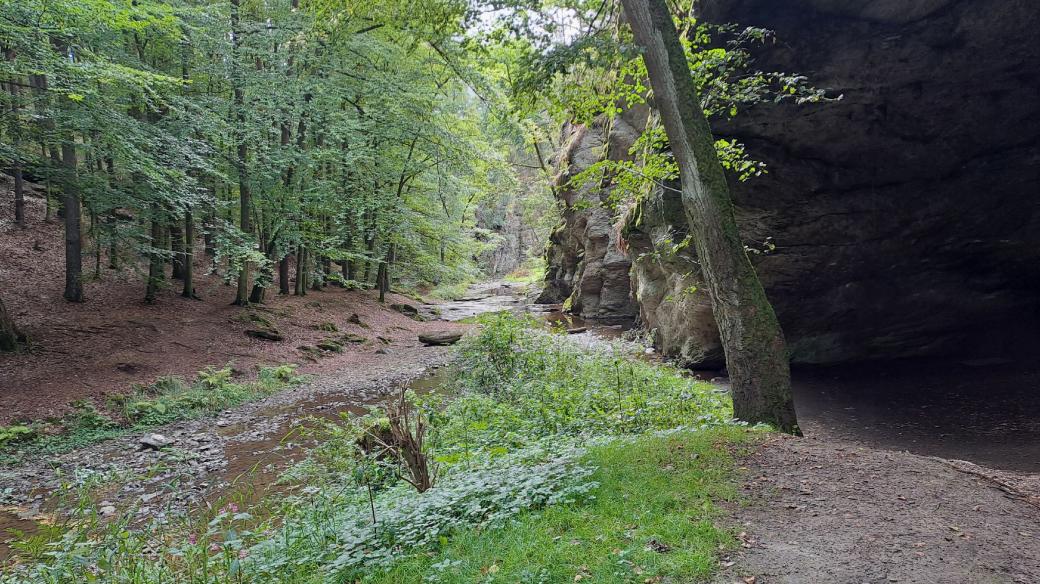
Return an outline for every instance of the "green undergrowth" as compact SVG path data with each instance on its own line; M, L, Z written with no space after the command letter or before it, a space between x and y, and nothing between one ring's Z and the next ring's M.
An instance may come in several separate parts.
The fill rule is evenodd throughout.
M584 581L600 583L697 582L706 580L716 569L718 552L734 545L733 533L716 525L720 514L717 501L735 499L731 447L754 442L755 432L742 428L722 427L699 432L687 431L639 437L633 440L618 439L592 449L585 460L598 469L591 477L599 486L584 504L553 506L540 511L526 511L500 530L467 529L454 533L449 543L432 553L414 555L390 569L372 574L362 581L383 584L431 582L456 583L487 582L547 584Z
M299 381L294 365L284 364L279 366L259 368L256 380L241 382L232 381L232 368L209 368L198 373L192 382L176 376L163 377L150 384L137 386L131 393L109 398L108 413L99 411L92 403L80 402L74 404L73 412L58 420L37 422L0 427L0 463L15 464L33 455L53 455L84 447L98 442L174 422L213 414L222 410L267 396Z
M735 497L732 451L754 441L760 432L732 421L728 396L672 367L635 360L632 347L579 348L564 335L548 332L526 318L501 314L482 318L482 331L462 343L456 365L438 392L409 396L409 431L422 436L421 451L434 478L432 487L421 493L403 461L371 447L370 439L387 431L392 409L376 408L366 415L308 424L310 437L319 442L307 458L282 474L278 497L211 506L207 512L143 530L130 528L130 514L116 522L100 522L90 505L80 505L80 520L65 525L61 537L34 548L45 550L0 577L0 583L99 581L131 584L237 582L291 583L346 582L697 582L713 572L718 551L732 544L732 535L717 525L719 501Z
M504 280L511 283L515 283L529 286L537 284L545 280L546 264L544 257L538 256L539 257L528 258L522 265L505 276Z
M468 279L460 282L448 283L439 285L430 290L427 294L430 298L443 301L458 300L466 296L468 290L475 280Z

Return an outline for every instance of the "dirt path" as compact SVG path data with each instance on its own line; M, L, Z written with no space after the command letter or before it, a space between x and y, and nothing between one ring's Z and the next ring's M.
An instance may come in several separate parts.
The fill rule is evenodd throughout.
M974 465L811 438L776 437L767 441L747 460L745 489L752 503L733 510L738 529L742 530L745 547L718 579L718 583L793 584L936 583L945 584L1040 583L1040 483L1036 476L993 472Z

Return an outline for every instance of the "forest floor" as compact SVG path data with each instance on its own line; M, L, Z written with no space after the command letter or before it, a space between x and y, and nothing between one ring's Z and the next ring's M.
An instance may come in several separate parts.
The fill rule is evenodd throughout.
M745 503L731 507L733 525L744 545L715 581L720 584L805 584L818 582L858 584L895 582L967 584L1000 583L1028 584L1040 582L1040 475L992 470L966 462L873 448L827 436L792 437L775 435L743 462Z
M45 223L43 197L27 196L27 230L13 226L9 190L0 199L0 291L10 314L32 343L29 352L0 356L0 424L60 417L70 412L75 402L88 401L104 411L111 396L129 392L135 384L147 385L164 376L191 377L202 368L232 365L238 378L254 377L258 366L298 363L300 373L317 374L346 370L361 371L390 360L399 362L399 352L419 346L416 333L460 327L446 322L420 322L387 308L391 303L416 304L412 299L390 293L386 306L378 303L375 291L352 291L331 287L299 297L268 294L267 303L246 310L230 305L235 290L209 271L208 259L199 254L196 263L196 290L202 302L179 297L179 282L171 282L153 306L144 303L144 274L134 267L140 261L127 257L122 271L110 270L104 257L99 279L85 282L86 303L69 303L62 298L64 259L63 227L57 219ZM366 338L364 343L347 343L344 353L324 352L314 348L320 341L350 333ZM245 330L274 327L285 339L276 343L249 337ZM89 276L94 273L88 242L84 270Z

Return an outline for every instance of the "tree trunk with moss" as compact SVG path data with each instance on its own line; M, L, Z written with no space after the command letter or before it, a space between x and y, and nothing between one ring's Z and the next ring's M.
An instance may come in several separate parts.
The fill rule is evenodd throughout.
M726 177L717 157L712 134L700 102L680 40L665 0L621 0L644 59L654 95L654 104L659 112L680 171L683 203L723 344L732 387L735 417L751 423L765 422L789 433L799 433L791 391L788 355L779 322L744 248L736 223Z

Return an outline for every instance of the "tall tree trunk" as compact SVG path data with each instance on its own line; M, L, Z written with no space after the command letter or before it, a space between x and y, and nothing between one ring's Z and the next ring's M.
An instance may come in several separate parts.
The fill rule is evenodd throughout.
M278 268L279 272L279 294L284 295L289 295L291 292L290 288L289 263L289 255L287 254L280 259Z
M20 162L16 162L12 172L14 183L15 213L15 224L20 227L25 227L25 211L24 186L23 171Z
M273 274L271 267L275 259L275 243L273 240L267 245L266 256L270 261L263 267L261 272L264 278L258 278L252 289L249 302L258 304L264 302L266 286L261 284L261 280L266 281L272 281Z
M789 361L781 328L740 239L724 170L718 160L711 131L701 105L680 40L665 0L621 0L637 44L641 46L654 96L654 104L659 111L674 155L679 166L682 185L682 199L724 348L732 387L735 417L750 423L766 422L785 432L799 433L790 385Z
M305 246L299 245L296 255L296 276L294 293L298 296L302 296L306 295L307 281L307 251Z
M18 349L20 343L24 341L24 337L18 330L6 309L2 299L0 299L0 351L13 351Z
M204 231L203 235L204 245L204 254L209 257L214 257L216 253L215 240L213 235L213 231L216 227L216 211L211 207L204 221ZM213 191L215 197L216 192L215 187Z
M373 263L372 255L374 251L375 243L375 235L374 230L371 234L365 238L366 252L366 256L363 275L363 282L367 285L369 282L370 274Z
M322 268L321 287L325 287L328 285L329 277L332 272L332 262L330 258L326 256L323 256L322 261Z
M395 244L390 244L387 248L383 261L380 262L377 275L377 283L379 294L379 302L385 302L385 295L390 289L390 269L395 257Z
M19 101L20 85L22 81L21 77L15 76L8 85L9 92L11 96L10 123L11 129L10 133L13 144L14 155L11 170L11 174L14 181L15 219L15 224L20 227L24 227L24 194L22 164L20 158L20 141L21 133L19 109L20 105ZM5 59L9 61L16 59L16 55L13 49L7 48L5 52Z
M170 247L171 251L172 279L183 280L185 259L184 258L184 234L179 221L175 218L169 229L169 234L171 242Z
M387 276L387 265L385 261L381 261L378 265L376 280L379 296L379 302L384 303L387 290L385 284Z
M153 204L151 208L150 229L150 251L148 255L149 261L149 268L146 286L145 303L152 304L156 303L158 289L164 278L164 262L160 250L164 248L162 243L164 230L160 218L160 212L157 204Z
M82 252L81 209L76 178L77 165L76 150L74 143L70 141L62 142L62 160L67 172L63 187L64 194L65 256L66 265L64 298L73 302L84 302L82 278Z
M53 168L60 169L63 163L63 154L64 144L60 147L50 146L50 157ZM65 217L64 196L57 198L54 214L58 219L64 219Z
M183 251L184 255L182 276L183 280L182 296L186 298L198 299L195 293L193 280L194 274L193 266L194 258L194 241L195 237L194 228L194 223L192 211L190 209L185 211L184 224L184 244Z
M238 173L240 216L240 229L248 241L254 235L251 220L251 195L248 177L248 150L245 134L246 117L244 105L244 93L241 64L239 62L239 54L243 32L240 25L240 0L230 0L231 6L232 55L231 59L233 94L233 104L236 114L235 140L237 144L236 153L236 164ZM243 306L248 304L249 284L252 268L251 262L243 262L239 276L236 297L233 304Z

